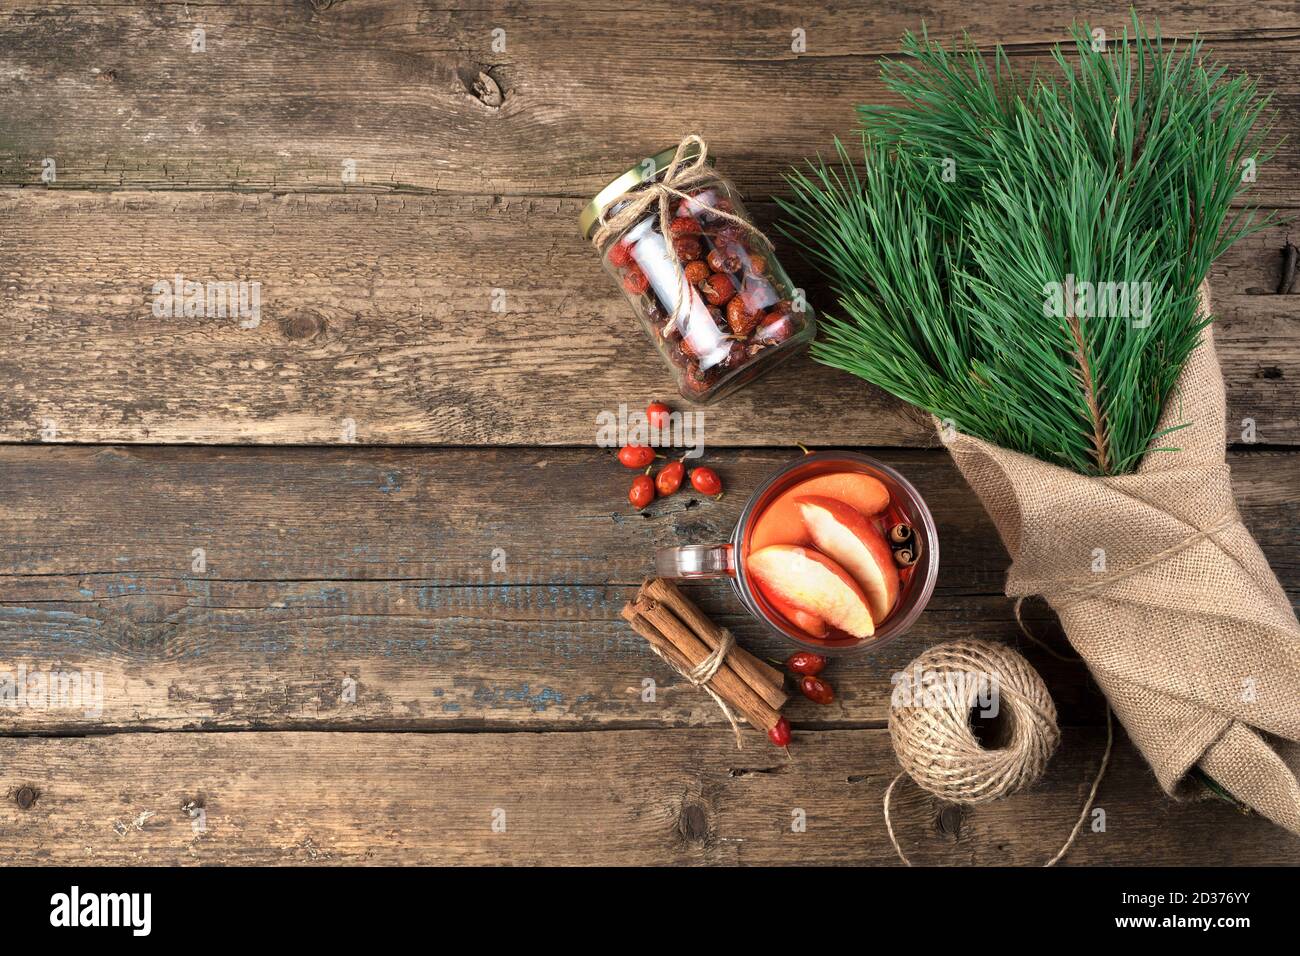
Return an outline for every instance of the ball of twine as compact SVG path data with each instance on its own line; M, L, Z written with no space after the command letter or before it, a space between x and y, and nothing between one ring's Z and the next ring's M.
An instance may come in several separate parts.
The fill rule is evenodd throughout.
M945 643L924 652L910 664L903 682L897 684L889 716L891 739L901 767L920 787L942 798L960 803L978 804L1006 796L1038 781L1060 740L1055 707L1041 677L1018 652L1006 646L978 640ZM996 748L986 748L974 732L972 711L988 700L996 701Z
M884 815L890 840L903 863L911 865L897 840L890 817L890 800L893 789L906 774L921 788L941 798L961 804L980 804L1012 794L1039 781L1060 741L1056 710L1043 680L1021 654L1007 646L974 639L941 644L916 657L895 687L889 715L889 728L895 753L903 770L885 790ZM1046 864L1052 866L1070 849L1092 804L1109 759L1113 737L1108 708L1106 751L1086 802L1064 846ZM993 739L987 747L975 734L971 712L985 709L993 701L997 702Z

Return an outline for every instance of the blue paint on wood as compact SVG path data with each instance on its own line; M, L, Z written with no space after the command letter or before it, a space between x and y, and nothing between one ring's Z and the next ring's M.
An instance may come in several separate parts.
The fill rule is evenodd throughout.
M37 620L96 627L100 627L100 622L95 619L69 611L63 611L44 608L32 608L17 606L0 606L0 619L7 618L26 621Z
M559 584L543 585L490 583L464 586L421 585L417 590L416 603L421 609L503 607L525 610L539 609L556 610L577 608L592 611L602 608L607 600L607 588L602 585L577 585Z
M287 595L281 600L285 607L338 607L347 606L349 601L347 589L337 586L320 586L322 587L307 590L294 594Z
M205 578L185 578L184 587L191 597L197 599L199 606L208 607L212 606L212 580Z
M545 687L534 693L529 684L524 684L517 688L496 688L481 686L475 689L473 697L476 703L485 706L498 705L523 704L536 712L545 710L551 704L561 708L564 703L563 694L550 687Z

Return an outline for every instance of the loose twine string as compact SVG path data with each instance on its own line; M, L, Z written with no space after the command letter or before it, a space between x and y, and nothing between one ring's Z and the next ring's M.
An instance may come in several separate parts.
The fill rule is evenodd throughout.
M903 776L910 776L924 790L956 803L977 804L1004 797L1039 780L1060 739L1054 705L1040 676L1015 649L984 641L957 641L933 647L914 660L907 671L935 674L935 680L915 689L919 693L938 693L938 700L890 710L890 730L895 752L904 769L888 785L883 798L883 812L889 839L903 864L912 865L902 848L893 827L890 808L893 791ZM1002 748L987 750L975 735L970 722L971 701L968 693L957 693L955 676L954 664L962 665L961 673L968 678L973 673L996 677L1000 707L1006 707L1009 739ZM1103 758L1086 800L1065 843L1044 866L1054 866L1071 848L1089 813L1109 762L1113 745L1113 721L1107 707L1107 743Z
M735 736L738 749L743 749L741 732L734 714L731 709L719 694L708 684L724 663L727 655L735 645L735 639L727 629L722 628L718 646L698 664L691 668L683 669L679 667L670 660L652 643L648 644L653 653L691 684L704 690L716 703L729 722Z
M688 284L683 267L674 245L670 226L672 218L671 199L675 198L687 201L693 209L737 225L771 246L771 242L763 232L745 219L717 208L689 195L686 190L715 182L718 176L706 165L708 147L703 138L696 134L688 134L678 144L672 160L658 180L639 184L607 204L598 218L600 225L591 239L603 256L605 249L641 219L657 203L659 222L666 246L665 257L673 266L677 277L679 291L670 322L665 325L665 331L672 327L684 311L689 312ZM698 148L694 159L686 160L685 153L693 144ZM620 203L624 205L611 217L606 219L606 213Z

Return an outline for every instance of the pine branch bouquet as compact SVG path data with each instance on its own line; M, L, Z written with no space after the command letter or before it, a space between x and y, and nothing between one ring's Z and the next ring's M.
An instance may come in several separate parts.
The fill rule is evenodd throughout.
M1133 35L1096 50L1087 29L1077 29L1073 55L1057 47L1051 77L1018 75L1001 49L988 58L971 49L949 52L923 35L904 37L903 59L885 63L884 80L903 105L860 108L862 165L837 141L838 160L791 173L782 229L826 277L838 303L812 353L931 413L959 468L983 501L1012 557L1007 594L1045 597L1168 794L1198 794L1197 768L1242 803L1300 834L1300 628L1284 592L1237 514L1225 458L1225 392L1212 341L1206 276L1215 257L1263 224L1233 204L1264 159L1266 101L1251 80L1206 63L1197 40L1180 48L1146 32L1135 17Z

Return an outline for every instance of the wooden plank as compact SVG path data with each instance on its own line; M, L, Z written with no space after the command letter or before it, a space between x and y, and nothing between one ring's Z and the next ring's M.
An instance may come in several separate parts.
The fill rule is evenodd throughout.
M54 159L60 186L112 186L341 188L343 163L354 161L357 187L424 188L485 194L589 196L615 174L694 129L706 135L745 189L755 195L779 189L786 168L853 128L855 104L889 99L878 77L878 56L897 52L900 34L921 27L922 13L898 7L855 8L824 0L791 6L776 0L740 6L716 0L684 9L670 0L598 7L560 2L457 4L354 2L223 6L9 3L0 15L0 69L12 90L0 128L0 182L39 184L45 158ZM1227 0L1162 11L1161 26L1169 37L1201 31L1233 70L1248 70L1275 91L1286 132L1295 133L1300 17L1289 0ZM1004 41L1015 55L1039 56L1081 15L1117 37L1130 17L1124 0L1088 5L1059 0L1008 11L1004 3L942 1L923 11L931 34L954 39L967 30L981 46ZM1270 204L1293 204L1300 149L1293 134L1260 180L1259 195ZM204 52L193 52L193 30L204 29ZM794 53L795 29L803 29L807 52Z
M638 327L630 308L574 228L580 200L506 200L446 195L419 197L48 192L0 189L0 305L6 333L0 364L0 441L250 443L341 443L349 420L360 443L587 444L595 438L597 415L674 392L670 377ZM1300 442L1300 296L1275 296L1287 226L1277 225L1232 251L1212 271L1231 421L1254 418L1259 442ZM801 358L705 412L707 438L718 445L792 445L799 441L862 445L916 445L934 441L927 420L872 387ZM196 281L260 281L260 326L245 329L238 318L155 317L153 285L180 272ZM816 305L826 307L832 299L790 252L785 259Z
M666 671L618 617L618 610L650 568L656 547L724 540L749 491L790 455L782 450L709 452L729 489L721 502L682 492L636 516L624 502L628 475L607 452L566 449L372 449L361 455L339 449L81 448L0 446L0 671L59 671L102 675L102 706L0 708L0 732L95 732L117 728L327 728L724 726L713 703ZM938 523L942 555L937 597L912 633L873 652L835 661L829 673L840 699L825 709L796 697L790 719L811 726L879 726L885 718L891 678L926 646L972 635L1024 644L1001 590L1007 559L982 508L941 451L886 451L878 454L910 477L929 501ZM1285 587L1300 587L1300 543L1296 539L1300 454L1260 451L1230 455L1241 509ZM1026 645L1026 654L1046 677L1065 721L1099 722L1103 706L1080 669ZM790 649L745 614L724 584L691 588L704 607L756 654L783 659ZM1063 649L1049 610L1027 607L1034 631ZM641 699L644 678L658 683L654 702ZM204 571L193 570L195 548L203 549ZM355 682L355 700L344 699L348 679Z
M81 738L0 739L0 854L11 864L613 864L896 864L882 821L881 795L897 768L884 730L795 732L791 762L753 733L740 753L726 733L703 731L499 734L168 733ZM893 809L896 833L915 863L1040 865L1064 842L1095 773L1104 743L1103 729L1068 729L1046 776L1035 789L974 809L947 807L908 783L900 784ZM1219 802L1179 806L1165 799L1128 743L1121 741L1096 803L1106 813L1104 833L1085 827L1066 864L1300 864L1300 845L1265 820L1243 816ZM806 832L791 832L799 810L806 816ZM27 808L15 796L26 786Z

